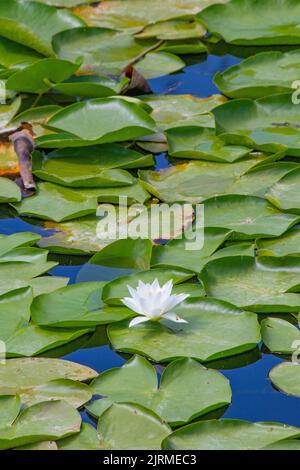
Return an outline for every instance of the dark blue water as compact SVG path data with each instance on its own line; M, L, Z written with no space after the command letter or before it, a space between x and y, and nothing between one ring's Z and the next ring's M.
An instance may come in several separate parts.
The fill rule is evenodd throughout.
M233 400L231 406L222 411L223 417L256 421L277 422L300 426L300 414L299 399L287 396L275 390L267 376L270 370L283 359L264 353L258 349L247 354L208 365L221 371L230 381L233 392ZM199 62L186 67L182 73L151 80L150 84L154 93L182 94L189 93L199 97L206 97L219 92L211 80L217 71L222 71L241 60L229 55L219 57L212 55L207 57L200 56ZM99 372L122 365L127 359L110 349L104 328L99 328L96 333L91 339L83 340L76 344L67 346L71 351L61 350L61 356L65 358L91 367ZM78 258L73 260L69 258L67 263L62 261L60 265L50 272L54 275L70 277L70 283L92 280L102 279L101 267L91 272L89 265L79 264ZM45 236L50 235L50 232L17 218L7 218L0 219L0 233L7 234L24 231L32 231ZM167 167L168 163L165 155L160 155L157 160L157 168ZM83 413L84 420L89 421L89 417Z

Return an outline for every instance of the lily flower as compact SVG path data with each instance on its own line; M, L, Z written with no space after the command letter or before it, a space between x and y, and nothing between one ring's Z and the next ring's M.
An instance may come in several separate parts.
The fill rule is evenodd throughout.
M147 284L139 281L136 289L135 289L128 285L127 288L132 297L126 297L122 299L122 303L139 315L130 322L129 328L148 321L155 321L168 320L177 323L189 323L180 317L171 310L190 296L186 294L171 295L173 287L173 280L169 281L161 287L157 279L156 278L152 284Z

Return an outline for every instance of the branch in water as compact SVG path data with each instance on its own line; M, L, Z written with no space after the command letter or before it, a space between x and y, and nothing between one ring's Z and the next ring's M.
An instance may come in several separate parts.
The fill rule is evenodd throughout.
M25 190L36 190L36 185L32 173L31 154L35 147L33 136L31 131L27 129L23 129L14 133L10 136L10 140L14 147L15 152L18 156L20 172L21 177Z

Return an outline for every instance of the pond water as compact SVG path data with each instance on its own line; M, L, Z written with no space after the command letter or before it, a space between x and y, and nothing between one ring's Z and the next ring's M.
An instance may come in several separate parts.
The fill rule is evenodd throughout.
M219 412L218 417L232 418L253 421L279 422L293 425L300 426L300 408L296 398L290 397L275 390L268 378L268 372L277 364L283 361L280 358L257 349L247 354L208 365L221 371L230 381L233 392L233 401L230 407ZM217 71L222 71L241 60L231 55L218 56L210 55L196 64L193 56L193 63L185 68L182 73L150 80L150 84L154 93L182 94L189 93L199 97L206 97L219 92L211 80ZM68 346L69 350L63 350L51 352L51 356L56 355L91 367L99 372L122 365L126 359L109 348L104 328L99 328L93 338ZM105 271L101 268L89 265L85 257L56 257L52 255L51 259L59 261L60 265L51 271L50 274L69 277L71 283L105 279L117 277L124 274L124 270L115 270ZM3 214L0 223L0 233L7 234L25 231L30 231L49 236L51 232L17 218L6 218ZM169 164L164 154L157 157L157 168L163 168ZM92 422L87 415L83 412L83 420Z

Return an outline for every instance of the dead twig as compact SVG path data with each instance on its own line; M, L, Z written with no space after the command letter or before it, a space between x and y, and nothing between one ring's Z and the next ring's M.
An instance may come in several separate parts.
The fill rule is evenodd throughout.
M20 175L25 189L28 190L36 190L36 185L32 173L31 154L35 148L35 144L32 131L28 126L24 127L22 130L18 130L10 135L9 139L12 143L14 147L15 152L18 157L20 171Z

